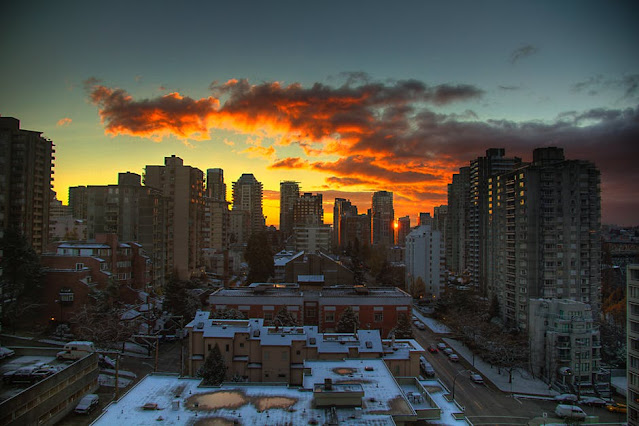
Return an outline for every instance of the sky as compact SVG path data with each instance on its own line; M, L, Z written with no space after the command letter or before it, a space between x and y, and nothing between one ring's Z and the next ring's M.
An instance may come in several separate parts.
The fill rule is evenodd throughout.
M602 223L639 226L639 62L638 2L632 1L351 1L347 2L251 1L215 2L115 1L93 4L76 1L26 1L4 4L0 41L0 115L18 118L23 129L40 131L56 145L54 187L59 200L67 202L69 186L116 184L118 172L144 173L144 166L163 164L165 156L178 155L188 165L202 169L223 168L230 201L232 183L244 173L252 173L264 186L264 209L268 225L279 225L279 181L298 180L303 192L323 193L325 222L331 223L334 197L349 198L363 214L371 205L372 191L393 191L396 217L409 215L414 225L419 214L447 202L447 186L454 172L492 147L506 148L506 154L530 161L534 147L561 146L567 158L593 161L602 172Z

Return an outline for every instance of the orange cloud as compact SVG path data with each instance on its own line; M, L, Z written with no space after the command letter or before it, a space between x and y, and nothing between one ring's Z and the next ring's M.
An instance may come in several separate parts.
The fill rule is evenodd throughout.
M442 105L478 99L483 95L482 89L466 84L432 86L413 80L379 83L359 74L350 76L345 84L335 87L317 83L308 88L296 83L288 85L273 81L252 86L246 79L231 79L224 83L211 83L211 96L195 99L175 92L150 99L135 99L124 90L108 87L93 78L86 82L89 98L97 107L107 134L137 136L158 141L170 136L185 140L207 141L212 130L228 130L251 137L276 140L267 148L255 143L242 152L248 155L268 157L271 169L304 168L328 174L326 184L332 188L339 186L393 190L399 203L419 202L431 206L446 200L446 185L457 168L482 155L488 147L506 147L508 156L530 157L533 148L547 145L549 141L565 148L570 158L596 159L607 167L603 184L620 183L629 178L618 170L638 170L633 163L624 168L619 165L637 157L627 154L638 151L636 145L639 109L615 110L596 109L582 113L572 112L560 115L555 122L543 123L536 121L518 123L506 120L481 121L471 109L460 113L443 113L432 110ZM277 158L278 148L292 144L302 149L303 155L298 158ZM331 156L335 161L317 161L319 156Z
M59 120L58 119L57 126L60 127L72 124L72 119L67 117L66 117Z

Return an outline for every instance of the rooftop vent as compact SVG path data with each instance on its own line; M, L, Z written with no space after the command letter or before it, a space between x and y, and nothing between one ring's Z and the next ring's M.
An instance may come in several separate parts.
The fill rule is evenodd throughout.
M204 323L202 322L198 322L196 326L197 329L203 329L204 325Z
M371 341L366 341L365 344L366 348L371 349L372 349L373 345Z

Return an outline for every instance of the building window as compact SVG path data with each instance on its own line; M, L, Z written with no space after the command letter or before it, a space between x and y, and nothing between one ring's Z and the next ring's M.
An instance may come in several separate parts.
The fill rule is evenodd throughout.
M265 322L269 322L273 320L273 313L271 312L265 312L264 314L264 318Z
M62 290L61 288L59 295L59 299L61 303L70 303L74 301L74 294L72 290L68 288L63 288Z
M76 263L75 268L76 270L80 270L84 269L84 264L82 263Z
M325 315L325 322L334 322L335 320L335 313L333 312L326 312Z
M229 352L230 349L229 344L226 344L225 348L226 352Z
M377 322L382 322L383 320L383 313L381 312L378 312L374 313L374 321Z

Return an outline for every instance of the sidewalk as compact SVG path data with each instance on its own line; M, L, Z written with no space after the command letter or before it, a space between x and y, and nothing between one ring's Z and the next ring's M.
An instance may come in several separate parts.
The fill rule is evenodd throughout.
M492 383L502 391L508 393L537 396L541 398L552 398L559 393L548 388L548 384L531 376L528 372L522 369L518 369L512 373L512 383L509 383L509 376L508 372L502 369L500 373L498 368L490 365L482 360L479 356L475 355L473 363L473 354L467 347L460 342L451 338L443 337L443 341L455 351L459 356L463 358L478 372L488 381ZM433 333L440 334L449 334L450 330L446 326L431 318L426 317L418 311L414 309L413 314L419 318Z

